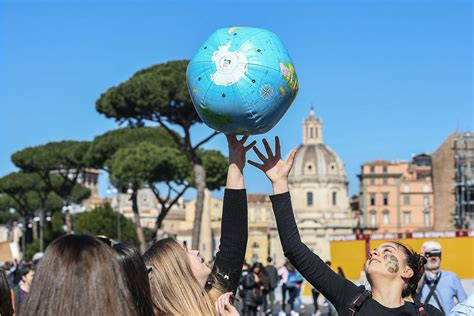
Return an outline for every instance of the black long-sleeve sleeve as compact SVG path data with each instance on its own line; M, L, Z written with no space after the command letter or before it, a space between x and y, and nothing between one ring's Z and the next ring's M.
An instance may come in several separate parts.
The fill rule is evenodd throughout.
M302 242L298 231L294 216L289 192L275 195L270 197L275 215L279 234L283 249L285 255L294 266L304 277L310 283L327 298L331 301L338 311L348 305L350 300L360 291L356 285L340 276L336 273L328 266Z
M245 189L238 190L230 189L226 189L224 195L222 219L220 244L218 254L217 252L213 270L217 272L219 276L223 277L229 291L236 292L238 286L243 264L245 257L248 234L247 195Z

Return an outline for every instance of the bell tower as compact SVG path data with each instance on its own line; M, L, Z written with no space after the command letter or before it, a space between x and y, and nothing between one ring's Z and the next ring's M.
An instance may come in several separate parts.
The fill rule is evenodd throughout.
M316 117L313 107L312 106L308 117L304 120L302 128L303 136L302 134L303 141L303 145L323 144L323 125L320 119Z

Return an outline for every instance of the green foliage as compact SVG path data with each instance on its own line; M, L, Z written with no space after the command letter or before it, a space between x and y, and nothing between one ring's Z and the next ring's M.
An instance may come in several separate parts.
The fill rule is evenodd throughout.
M220 152L216 150L206 150L199 153L202 158L203 166L206 172L206 187L210 190L215 190L225 185L226 181L228 164L228 159Z
M196 123L202 122L195 110L188 92L186 81L186 70L188 62L186 59L182 61L172 61L154 66L141 70L136 73L127 81L109 89L102 95L96 103L96 108L98 112L121 123L127 122L131 125L142 125L144 120L148 120L158 122L161 120L187 128Z
M90 195L83 190L76 187L81 185L77 183L77 175L87 166L85 157L90 146L90 142L70 141L63 141L61 142L51 142L44 145L26 148L13 154L12 159L14 164L25 172L36 173L41 179L45 186L45 189L54 192L67 201L79 202ZM72 195L74 190L76 195Z
M36 211L41 208L46 209L57 209L61 208L63 203L61 198L49 190L39 175L32 173L14 172L0 178L0 192L4 194L0 200L0 208L7 209L14 208L21 216L31 216Z
M91 211L78 214L75 219L75 232L77 233L95 235L104 235L112 239L116 240L118 239L117 224L117 218L120 217L121 237L121 241L131 243L138 246L138 240L133 222L121 214L120 215L111 208L110 205L107 204L102 206L98 207Z
M118 150L145 142L161 147L168 147L177 148L177 145L169 133L162 128L150 127L140 127L136 128L123 128L110 131L102 135L96 137L93 141L86 156L86 160L89 166L100 169L104 168L107 160L113 156ZM179 138L178 133L174 136Z

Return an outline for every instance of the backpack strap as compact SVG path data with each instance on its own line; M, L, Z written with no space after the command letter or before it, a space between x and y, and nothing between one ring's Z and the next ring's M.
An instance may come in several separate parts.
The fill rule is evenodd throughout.
M352 300L350 305L349 306L349 312L350 310L352 316L356 315L357 313L360 309L362 305L367 298L371 297L371 292L367 290L366 289L362 284L359 288L360 292L358 292L354 298Z
M425 304L421 304L423 303L416 305L415 306L417 311L417 315L422 316L428 315L427 311L426 310Z

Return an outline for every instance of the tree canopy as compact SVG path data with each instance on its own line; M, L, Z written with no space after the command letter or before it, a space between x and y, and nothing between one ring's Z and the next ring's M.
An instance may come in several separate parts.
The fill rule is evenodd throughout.
M137 246L138 241L133 222L131 220L116 212L111 208L109 204L105 204L90 211L77 214L75 218L75 232L78 233L94 235L104 235L112 239L118 240L117 223L117 218L119 215L120 219L121 241L132 243Z

